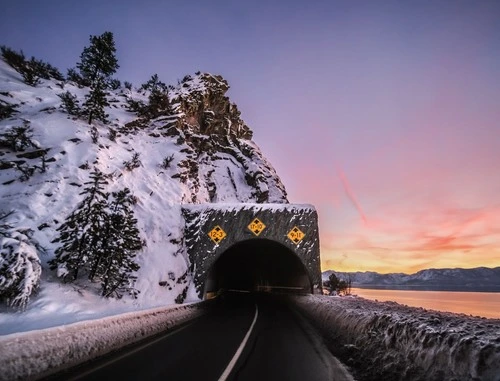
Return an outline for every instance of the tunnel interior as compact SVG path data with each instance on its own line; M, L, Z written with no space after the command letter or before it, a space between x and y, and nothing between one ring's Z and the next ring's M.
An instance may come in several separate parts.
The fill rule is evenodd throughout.
M312 293L312 285L307 270L297 255L287 247L279 243L264 239L252 239L235 244L221 254L208 273L204 289L204 298L209 298L221 291L261 292L284 293Z

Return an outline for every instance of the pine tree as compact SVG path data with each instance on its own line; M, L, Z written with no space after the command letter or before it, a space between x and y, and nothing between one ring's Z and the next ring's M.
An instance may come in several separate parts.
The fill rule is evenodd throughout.
M90 36L90 46L85 47L80 57L81 61L77 65L78 68L84 81L90 84L90 91L86 98L84 105L84 112L87 116L89 125L95 119L106 122L106 115L103 108L109 105L106 99L106 89L110 87L111 75L114 74L119 67L117 59L115 55L116 51L112 32L106 32L99 36Z
M94 87L92 87L89 93L85 97L85 101L83 105L83 113L87 116L88 120L88 124L91 124L93 120L99 120L105 123L109 122L107 121L108 114L105 113L104 108L105 107L109 106L106 96L105 88L102 83L96 83Z
M0 51L5 62L15 69L17 71L21 70L25 65L26 63L26 59L24 55L23 51L17 52L10 48L6 46L2 45L0 48Z
M62 102L60 107L67 113L70 115L77 116L81 113L79 102L76 95L73 94L68 91L65 92L58 95Z
M7 213L0 213L0 301L5 301L8 306L17 307L24 309L29 301L31 295L38 289L42 270L39 258L37 254L37 245L33 241L32 236L33 230L17 230L11 225L5 221L13 212Z
M155 89L166 90L167 88L168 87L164 83L159 80L159 76L155 72L147 82L141 85L141 88L144 90L154 91Z
M169 96L167 90L156 89L151 92L149 99L148 112L150 118L155 118L161 115L167 115L171 114L171 109L170 105Z
M28 85L35 86L40 83L40 78L47 79L53 78L57 80L64 80L64 77L58 69L48 63L44 62L33 57L28 61L25 57L23 52L17 52L5 46L1 46L0 49L2 55L5 61L18 72L23 76L23 79Z
M4 133L0 133L0 147L5 147L10 149L15 152L24 151L28 148L39 148L39 144L33 138L33 130L31 126L29 121L25 120L23 123L23 126L15 126L10 129L5 131Z
M155 118L163 114L170 114L171 110L168 92L168 88L166 84L160 81L158 75L154 74L146 83L142 85L142 89L151 91L148 98L149 102L147 106L142 110L141 115L150 118Z
M33 59L32 57L32 61L27 61L25 65L20 72L22 76L25 83L29 85L34 87L39 84L40 84L40 78L39 74L33 64Z
M139 292L132 287L136 278L132 273L138 270L139 266L134 260L137 252L143 248L144 244L140 237L137 225L137 221L131 208L135 201L128 188L126 188L118 192L113 193L114 200L110 206L111 210L106 230L106 236L102 246L102 253L98 263L95 267L102 280L102 295L108 297L114 294L120 298L123 291L127 291L134 296Z
M116 50L113 35L111 32L105 32L100 36L90 36L90 47L85 47L80 57L81 61L77 65L84 80L87 80L92 85L103 80L108 80L116 71L119 67L117 59L115 56Z
M79 88L81 88L85 86L90 86L90 83L89 83L85 80L83 78L74 68L69 68L67 71L67 80L70 81L74 82Z
M108 202L109 194L104 192L104 187L107 183L105 174L95 169L81 194L87 195L84 199L58 229L60 235L54 242L61 242L62 246L57 249L55 258L49 262L51 269L57 269L58 276L69 281L76 280L81 269L85 270L90 281L100 280L102 289L102 295L108 297L114 295L121 298L123 292L127 291L134 297L140 292L133 287L137 276L132 274L139 269L139 265L135 262L136 253L143 248L144 243L141 239L134 214L131 206L135 203L135 199L128 188L112 193L113 202Z
M84 184L88 186L80 193L86 196L58 229L60 235L54 242L62 242L62 246L55 250L56 257L49 262L51 270L57 269L58 276L66 280L73 281L77 279L80 268L88 269L94 258L99 253L102 236L102 231L107 219L106 213L108 194L104 192L104 186L108 183L104 174L96 169L90 175L90 180Z

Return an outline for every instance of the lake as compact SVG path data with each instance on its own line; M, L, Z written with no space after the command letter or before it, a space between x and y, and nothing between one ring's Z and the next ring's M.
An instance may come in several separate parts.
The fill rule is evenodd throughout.
M351 293L367 299L383 301L394 301L398 303L421 308L459 313L464 313L468 315L479 316L490 318L500 318L500 293L474 292L436 291L420 291L400 290L372 289L352 288Z

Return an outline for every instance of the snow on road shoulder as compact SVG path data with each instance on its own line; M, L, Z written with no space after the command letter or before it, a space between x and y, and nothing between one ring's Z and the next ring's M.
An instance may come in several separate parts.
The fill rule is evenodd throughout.
M394 302L377 302L357 297L304 296L296 299L299 309L312 319L323 334L334 354L352 368L358 380L379 379L429 380L470 380L474 379L500 381L500 319L475 318L467 315L433 311L400 305Z
M37 379L97 357L128 344L133 343L150 336L159 333L203 314L205 310L206 303L202 302L182 306L152 309L147 311L130 313L94 320L85 321L63 326L35 331L13 334L0 337L0 380L31 379Z

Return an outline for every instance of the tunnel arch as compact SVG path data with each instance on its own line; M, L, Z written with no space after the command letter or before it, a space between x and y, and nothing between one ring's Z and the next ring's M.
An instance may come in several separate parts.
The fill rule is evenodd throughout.
M204 286L203 298L209 298L224 290L229 290L243 292L268 292L291 293L313 293L313 285L308 270L296 253L288 247L278 242L267 239L257 239L253 238L237 242L221 253L208 270Z

